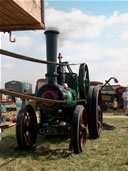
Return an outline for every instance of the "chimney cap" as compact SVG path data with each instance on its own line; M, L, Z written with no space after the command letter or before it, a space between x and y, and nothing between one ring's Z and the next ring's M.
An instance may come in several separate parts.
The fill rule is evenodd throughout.
M59 34L60 33L58 29L55 27L48 27L44 33L45 34L51 33L55 34Z

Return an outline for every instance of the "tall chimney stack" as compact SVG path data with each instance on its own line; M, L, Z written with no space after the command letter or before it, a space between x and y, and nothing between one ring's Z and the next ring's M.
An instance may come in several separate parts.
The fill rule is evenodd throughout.
M57 62L57 49L58 39L59 31L55 28L51 28L47 29L44 33L46 36L46 49L47 57L47 61L56 62ZM48 79L48 84L57 84L57 66L54 64L47 64L47 72L46 76Z

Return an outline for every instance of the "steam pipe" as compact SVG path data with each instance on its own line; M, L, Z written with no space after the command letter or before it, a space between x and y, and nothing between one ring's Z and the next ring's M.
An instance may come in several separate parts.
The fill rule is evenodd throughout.
M49 29L44 32L44 33L46 36L46 46L47 60L53 62L57 62L57 46L58 40L57 42L59 31L57 29L53 28L49 28ZM48 79L48 84L57 84L57 66L54 64L47 64L47 72L46 76Z

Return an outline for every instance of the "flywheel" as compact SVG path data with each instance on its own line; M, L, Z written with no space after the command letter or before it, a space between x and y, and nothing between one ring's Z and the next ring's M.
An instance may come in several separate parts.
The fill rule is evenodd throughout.
M87 64L84 63L80 65L79 70L79 86L80 94L80 98L87 99L89 87L90 84L89 77L88 67Z

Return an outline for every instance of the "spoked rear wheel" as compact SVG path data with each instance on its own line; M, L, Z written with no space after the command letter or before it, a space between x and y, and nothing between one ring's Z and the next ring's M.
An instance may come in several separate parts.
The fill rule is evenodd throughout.
M87 138L87 133L86 129L87 123L87 114L85 109L84 106L80 105L76 106L76 107L74 111L72 123L72 127L71 134L72 132L71 139L72 145L74 152L75 153L79 153L83 151L84 150Z
M90 138L94 138L92 139L98 138L101 134L102 130L103 118L103 113L102 100L101 91L99 87L97 87L93 86L95 87L90 87L89 91L88 102L89 102L88 105L88 124L89 134Z
M35 143L37 135L37 132L35 128L37 124L37 120L35 112L31 105L24 105L20 111L19 111L16 124L16 136L19 148L23 150L27 150L31 149L32 145Z

